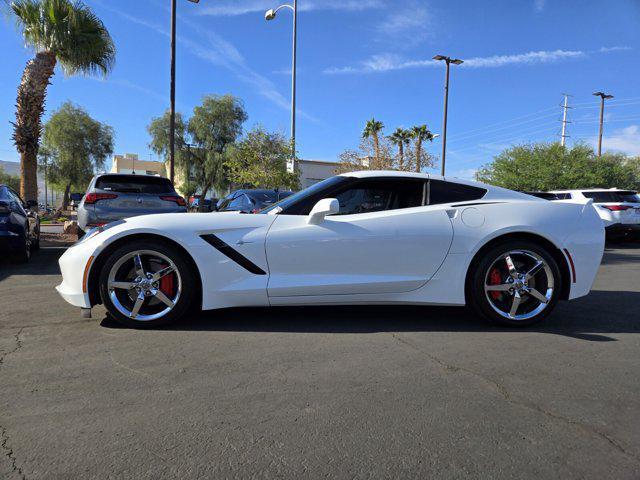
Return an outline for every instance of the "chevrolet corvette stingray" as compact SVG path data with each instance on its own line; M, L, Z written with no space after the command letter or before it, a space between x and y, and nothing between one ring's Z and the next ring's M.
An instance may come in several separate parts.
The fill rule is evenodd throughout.
M59 260L63 281L56 288L62 297L90 317L92 306L102 303L111 317L129 327L151 327L177 321L191 310L253 306L371 304L468 305L481 316L510 326L525 326L540 321L551 312L558 301L578 298L589 293L604 252L604 228L591 202L559 203L484 184L424 174L386 171L365 171L338 175L311 186L255 214L218 213L146 215L122 220L88 231L84 238L66 251Z

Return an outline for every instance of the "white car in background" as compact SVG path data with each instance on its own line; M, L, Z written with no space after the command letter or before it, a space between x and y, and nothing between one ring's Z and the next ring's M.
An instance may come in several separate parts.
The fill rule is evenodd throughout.
M509 326L527 326L541 320L552 311L557 302L588 295L600 264L604 248L604 228L591 203L558 203L483 184L422 174L390 171L362 171L331 177L254 214L227 213L146 215L122 220L87 232L85 238L66 251L59 260L63 279L57 290L65 300L89 313L92 306L102 303L113 319L132 327L149 327L177 321L192 307L208 310L232 307L363 304L470 305L479 315Z
M640 195L635 191L612 188L612 189L559 190L548 192L555 194L557 201L562 201L583 202L591 199L597 211L603 222L607 235L612 237L617 236L622 236L628 233L640 233Z

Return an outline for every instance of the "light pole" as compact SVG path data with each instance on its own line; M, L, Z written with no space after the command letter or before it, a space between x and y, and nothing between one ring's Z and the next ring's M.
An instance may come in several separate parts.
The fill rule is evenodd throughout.
M441 61L445 61L446 65L445 87L444 104L443 124L442 143L442 152L441 175L444 177L445 173L446 145L447 129L448 98L450 64L459 65L463 63L463 60L459 59L452 59L451 57L440 55L435 55L432 60Z
M610 99L615 97L612 95L606 94L603 92L596 92L592 94L595 96L600 96L601 100L600 112L599 127L598 152L597 153L598 158L602 157L601 156L602 142L603 133L604 103L605 99Z
M291 141L292 155L290 161L287 165L287 171L291 173L295 172L296 148L296 78L297 37L297 0L293 0L293 4L285 4L281 5L275 9L268 10L265 14L265 20L269 21L275 19L277 12L283 8L290 8L293 13L293 31L292 64L292 87L291 110Z
M173 184L174 178L175 141L175 67L176 45L176 16L177 0L171 0L171 56L170 103L170 123L169 142L170 164L170 180ZM193 3L199 3L199 0L188 0Z

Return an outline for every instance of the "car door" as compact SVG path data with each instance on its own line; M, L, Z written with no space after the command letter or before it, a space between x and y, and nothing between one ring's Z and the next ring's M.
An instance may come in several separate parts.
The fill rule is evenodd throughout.
M444 260L451 245L453 234L452 225L445 208L425 206L426 180L396 177L388 179L364 179L333 195L340 202L340 214L325 218L319 225L309 225L307 215L278 215L267 235L266 250L270 273L267 295L274 297L387 293L404 292L419 288L432 277Z

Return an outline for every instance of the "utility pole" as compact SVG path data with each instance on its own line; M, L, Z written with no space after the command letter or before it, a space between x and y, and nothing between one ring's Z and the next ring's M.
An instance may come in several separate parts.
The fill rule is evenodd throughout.
M48 157L48 153L45 152L43 155L44 163L44 181L45 197L44 208L46 214L47 212L47 208L48 204L47 197L48 199L47 184L47 171Z
M176 12L177 4L176 0L171 0L171 34L170 48L171 52L170 71L170 121L169 144L169 150L170 166L169 170L171 183L174 183L174 170L175 148L175 87L176 65ZM199 3L199 0L188 0L193 3Z
M599 159L601 157L602 147L603 130L604 108L604 103L605 99L609 99L614 98L614 96L600 91L592 94L595 96L599 96L601 99L600 112L599 127L598 148L597 155Z
M563 110L562 130L561 137L561 144L564 148L566 145L566 138L568 138L566 131L567 123L572 123L567 120L568 109L573 108L568 106L568 100L569 94L564 94L564 105L562 106Z

